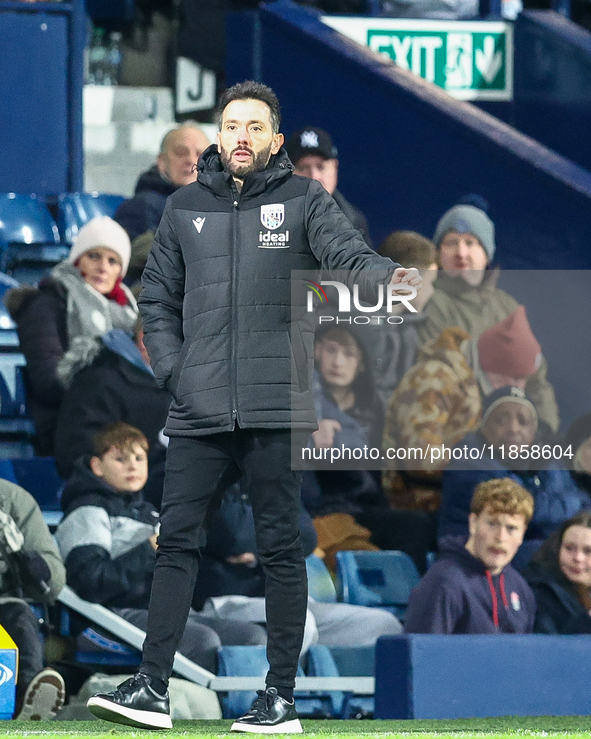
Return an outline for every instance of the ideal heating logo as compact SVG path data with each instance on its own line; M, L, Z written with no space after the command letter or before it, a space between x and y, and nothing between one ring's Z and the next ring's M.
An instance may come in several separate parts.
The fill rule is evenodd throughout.
M285 215L285 205L281 203L261 206L260 219L262 224L267 230L266 232L260 231L258 247L274 249L283 248L289 248L289 230L278 233L272 233L284 223Z

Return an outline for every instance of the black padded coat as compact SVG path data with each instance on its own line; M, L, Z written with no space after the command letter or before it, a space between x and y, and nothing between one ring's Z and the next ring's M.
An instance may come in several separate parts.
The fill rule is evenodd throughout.
M169 198L144 273L139 305L144 321L145 341L157 382L174 395L165 432L172 436L192 436L231 431L237 423L241 428L286 428L313 430L317 426L310 381L313 368L313 325L292 318L292 270L347 270L350 291L357 282L362 299L373 300L377 284L387 282L396 266L370 249L319 182L293 175L290 161L282 148L265 170L247 175L239 195L230 175L224 171L215 145L201 155L197 182L181 188ZM299 317L305 317L306 303L302 297Z

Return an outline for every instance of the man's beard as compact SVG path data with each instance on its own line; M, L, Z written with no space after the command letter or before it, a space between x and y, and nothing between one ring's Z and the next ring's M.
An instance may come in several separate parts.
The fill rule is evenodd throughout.
M244 179L247 174L256 171L264 170L268 164L271 154L272 142L267 148L261 151L256 156L250 147L237 147L229 153L222 148L220 154L221 160L225 170L229 172L234 177L238 179ZM232 163L231 158L233 153L240 150L247 151L251 154L251 160L249 164Z

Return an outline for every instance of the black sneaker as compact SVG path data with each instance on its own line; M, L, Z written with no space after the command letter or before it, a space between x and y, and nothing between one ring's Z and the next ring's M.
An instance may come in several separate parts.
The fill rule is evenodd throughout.
M99 694L89 699L86 705L92 713L101 719L144 729L172 729L168 692L164 695L159 695L151 686L151 681L149 676L142 673L138 673L117 687L115 691L105 694Z
M264 691L257 691L257 696L249 712L235 721L231 726L232 731L267 734L288 733L302 733L303 729L297 715L294 702L290 703L278 695L276 687L269 687Z

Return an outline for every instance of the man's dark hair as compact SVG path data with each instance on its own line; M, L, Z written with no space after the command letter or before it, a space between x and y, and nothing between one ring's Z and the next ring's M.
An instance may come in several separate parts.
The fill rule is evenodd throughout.
M236 100L244 100L251 99L258 100L266 104L270 110L270 115L273 133L279 133L280 121L281 121L280 106L277 96L271 88L263 84L250 80L237 84L227 89L220 98L216 117L219 129L221 126L223 113L228 104Z

